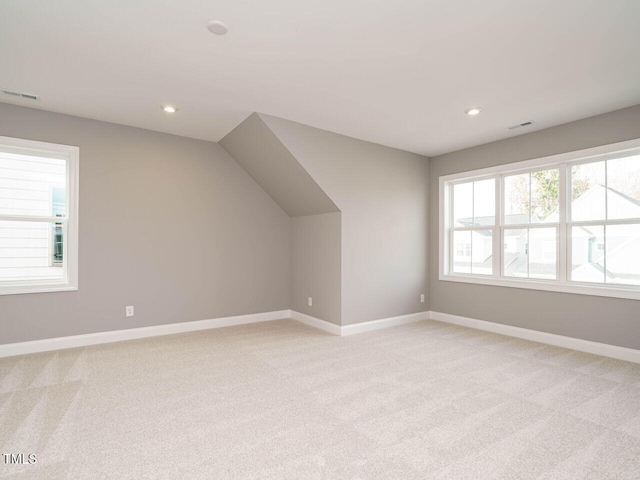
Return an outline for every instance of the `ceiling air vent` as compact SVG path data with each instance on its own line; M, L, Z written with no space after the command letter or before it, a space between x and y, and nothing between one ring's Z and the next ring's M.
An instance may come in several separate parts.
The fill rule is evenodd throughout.
M32 100L38 100L38 96L36 95L10 90L4 89L0 89L4 94L22 98Z
M535 123L531 121L526 121L528 122L525 122L508 127L509 130L514 130L519 128L531 126Z

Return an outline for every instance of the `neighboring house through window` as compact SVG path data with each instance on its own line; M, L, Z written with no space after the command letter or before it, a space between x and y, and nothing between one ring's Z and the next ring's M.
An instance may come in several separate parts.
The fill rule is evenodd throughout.
M0 294L46 292L77 289L78 227L78 148L74 147L5 137L0 137Z
M446 280L633 298L640 298L640 140L513 164L441 177L440 182L440 254L440 279ZM469 254L461 245L471 245Z

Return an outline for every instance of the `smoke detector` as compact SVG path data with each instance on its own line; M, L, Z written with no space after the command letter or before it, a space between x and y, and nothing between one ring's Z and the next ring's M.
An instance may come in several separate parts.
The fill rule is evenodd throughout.
M227 33L228 29L227 25L220 21L216 20L212 21L210 21L207 26L210 32L217 35L223 35Z

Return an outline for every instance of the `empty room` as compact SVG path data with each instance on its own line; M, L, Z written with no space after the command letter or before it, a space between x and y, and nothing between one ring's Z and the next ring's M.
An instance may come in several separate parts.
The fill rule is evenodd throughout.
M567 0L528 2L500 0L295 1L113 0L4 0L0 6L0 479L426 480L640 479L640 3L636 0Z

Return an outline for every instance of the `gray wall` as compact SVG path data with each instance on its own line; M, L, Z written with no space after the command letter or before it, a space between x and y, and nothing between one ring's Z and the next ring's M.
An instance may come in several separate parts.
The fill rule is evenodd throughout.
M0 135L80 146L79 291L73 292L0 296L0 344L55 337L285 309L289 308L290 282L290 219L238 164L217 144L0 103ZM125 318L125 305L135 305L135 317Z
M74 117L0 104L0 135L80 146L80 291L72 292L0 296L0 344L291 308L335 323L348 324L428 310L455 314L616 345L640 349L640 301L438 281L438 176L596 146L640 137L640 106L430 159L260 114L260 117L343 213L299 217L292 220L218 144ZM136 317L125 318L124 306L135 305ZM429 287L427 303L419 303L419 295ZM430 283L427 274L427 244L431 260ZM306 307L307 296L314 296L314 307ZM428 213L432 234L428 243Z
M268 127L255 112L223 138L219 143L278 204L291 217L337 212L338 208Z
M358 140L278 118L260 114L260 116L293 155L339 208L342 213L342 324L345 325L428 310L428 302L420 303L420 293L427 293L427 239L428 216L427 203L428 165L426 157Z
M436 157L430 160L430 224L431 228L430 257L432 267L430 273L430 304L431 310L610 344L640 349L640 301L602 297L490 286L475 285L438 280L438 182L440 176L593 147L640 137L640 105L552 128Z
M296 217L291 220L292 230L291 271L291 309L339 325L341 324L341 212L316 215ZM313 306L308 306L308 297L313 297Z

